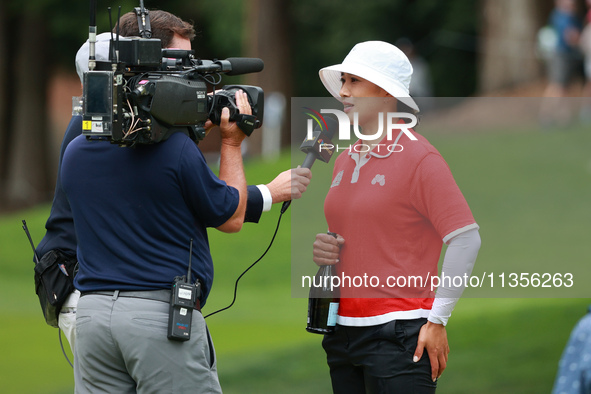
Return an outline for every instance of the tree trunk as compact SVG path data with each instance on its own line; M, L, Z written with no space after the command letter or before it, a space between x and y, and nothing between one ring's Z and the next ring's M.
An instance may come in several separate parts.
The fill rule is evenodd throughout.
M4 204L5 200L5 196L8 162L8 132L9 128L8 115L8 107L7 103L9 99L8 79L8 62L6 59L11 57L7 56L0 63L0 209ZM8 21L5 2L0 2L0 53L5 54L10 54L8 46Z
M267 131L263 124L263 130L256 130L249 139L249 151L254 154L260 154L263 146L263 134L267 138L278 138L277 151L280 144L288 144L290 140L289 120L290 106L290 100L292 91L291 56L289 36L289 8L290 2L286 0L281 1L273 0L247 0L245 14L246 20L244 25L246 56L258 57L264 60L265 66L263 72L247 75L247 83L262 87L265 93L265 110L269 116L272 105L269 99L281 97L273 94L278 92L283 96L285 107L282 119L266 119Z
M15 25L17 30L9 36L14 40L16 57L12 67L8 71L15 89L10 89L10 99L4 107L8 109L9 125L7 131L9 144L6 186L3 190L7 207L19 207L32 205L46 199L51 191L48 157L46 148L50 129L46 115L46 95L51 63L45 49L47 45L45 39L48 35L44 19L31 13L22 14Z
M543 70L541 62L536 55L536 39L539 28L544 25L548 12L548 4L552 5L552 0L482 0L482 7L481 51L480 60L479 87L480 93L486 93L518 84L534 81L542 75Z

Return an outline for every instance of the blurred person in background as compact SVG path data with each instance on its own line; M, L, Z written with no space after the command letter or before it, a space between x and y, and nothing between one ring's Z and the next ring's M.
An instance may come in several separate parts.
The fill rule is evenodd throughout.
M431 75L428 63L417 51L415 44L408 37L404 37L399 39L395 42L395 46L399 48L406 55L410 62L413 70L412 78L409 87L409 94L413 97L433 97L433 89ZM423 105L420 110L424 110Z
M413 97L418 99L422 113L428 112L435 104L433 97L434 94L431 74L428 62L417 52L417 46L408 38L404 37L399 39L395 42L395 46L402 50L409 60L413 69L413 73L409 89L409 94Z
M584 317L580 319L572 331L570 337L561 357L557 374L552 392L552 394L591 394L591 306Z
M549 25L554 34L553 51L547 59L548 84L544 92L544 98L540 110L539 119L542 127L567 126L572 120L572 111L565 100L560 100L567 96L570 85L574 78L580 75L582 60L582 56L578 46L582 28L582 24L577 12L576 0L555 0L555 6L549 18Z
M580 117L583 124L591 124L591 0L586 0L587 12L585 18L585 25L581 34L579 46L584 58L584 66L585 84L582 96L583 96Z
M575 0L556 0L555 7L550 16L550 25L554 28L556 36L556 43L554 55L550 61L548 72L549 84L545 93L545 97L563 97L567 95L569 85L572 80L579 72L581 63L581 55L578 45L582 28L582 24L577 14L576 4Z

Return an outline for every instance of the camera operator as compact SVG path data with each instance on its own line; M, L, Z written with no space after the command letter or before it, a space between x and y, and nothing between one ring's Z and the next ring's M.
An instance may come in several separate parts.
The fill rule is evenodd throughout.
M257 223L263 212L270 210L272 204L292 199L300 198L310 181L311 173L308 169L298 168L281 172L276 178L266 185L248 186L247 204L245 218L245 222ZM46 223L46 234L37 247L38 256L42 256L52 250L58 250L70 257L76 257L77 240L69 202L66 198L58 176L50 215ZM179 47L190 49L190 42L194 36L193 27L179 18L167 12L155 10L150 12L152 31L152 37L161 39L163 46L172 48ZM72 350L75 350L75 337L76 307L80 293L76 290L66 301L61 309L58 322L61 329L65 334ZM71 120L65 133L61 146L59 159L58 172L61 171L61 165L64 152L69 143L82 133L82 117L75 115ZM108 60L108 53L110 33L103 33L97 37L96 50L96 60ZM76 67L82 82L83 73L88 70L88 41L80 49L76 57ZM122 17L122 31L131 36L138 36L139 32L134 13L129 13Z
M76 229L79 270L74 283L81 292L77 310L77 318L74 374L77 392L184 392L189 390L201 392L221 392L217 376L214 350L203 317L197 310L205 304L213 279L213 265L208 243L206 227L214 227L225 232L235 232L241 229L245 217L247 188L243 170L240 145L245 136L235 123L229 123L229 110L223 109L220 127L222 141L219 180L210 170L196 144L182 133L174 133L166 141L133 149L121 148L106 141L89 141L83 136L76 137L67 147L63 157L60 179L69 202ZM200 280L201 294L192 317L191 339L182 343L168 340L166 336L169 314L170 288L173 278L185 272L190 258L192 262L192 276ZM251 110L245 92L238 91L235 98L240 113L250 114ZM192 256L189 258L189 240L193 240Z
M101 392L221 392L218 382L214 349L202 315L198 312L205 303L213 281L213 264L209 249L206 227L214 227L223 232L237 232L242 228L246 207L246 184L243 169L240 145L245 136L235 123L229 123L229 109L222 110L221 126L222 141L219 179L211 172L198 148L189 137L181 133L174 133L166 141L133 149L121 148L106 141L89 141L83 136L76 137L66 148L60 174L63 188L70 204L77 234L79 270L74 283L81 293L77 309L74 373L76 393ZM171 280L186 272L190 257L192 261L192 276L200 280L201 294L192 317L191 339L182 343L167 339ZM237 91L236 101L241 113L250 114L251 110L245 92ZM189 240L194 240L191 258Z

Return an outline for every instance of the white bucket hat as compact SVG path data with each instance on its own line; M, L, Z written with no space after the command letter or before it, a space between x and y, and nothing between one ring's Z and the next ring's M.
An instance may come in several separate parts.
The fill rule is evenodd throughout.
M391 95L410 107L418 111L418 106L409 94L409 87L413 71L412 65L407 57L400 49L393 45L382 41L366 41L355 45L341 64L331 66L323 68L319 71L320 78L327 90L335 97L340 99L341 81L341 72L355 75L371 82L383 89Z
M96 36L95 53L95 59L98 61L109 61L109 53L111 34L109 31ZM83 83L83 76L84 72L88 71L89 51L89 41L87 40L80 48L77 53L75 61L76 65L76 69L82 83Z

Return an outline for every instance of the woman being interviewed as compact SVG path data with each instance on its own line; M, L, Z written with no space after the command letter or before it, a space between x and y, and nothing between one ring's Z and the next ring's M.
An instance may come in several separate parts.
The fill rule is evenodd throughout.
M359 126L362 137L348 150L339 155L335 163L332 184L325 201L324 207L329 231L338 235L317 234L313 249L315 264L336 266L341 282L341 296L335 333L324 337L323 346L327 354L334 393L435 393L437 379L446 367L449 350L445 325L465 286L453 287L453 280L439 281L438 263L443 243L448 244L441 273L451 279L470 275L480 246L479 228L444 159L426 139L412 130L394 129L388 139L386 114L420 109L408 94L412 71L410 61L398 48L386 42L370 41L357 44L341 64L320 69L320 78L329 92L343 102L345 112L354 124ZM356 278L366 278L360 287ZM433 290L440 284L436 297Z

